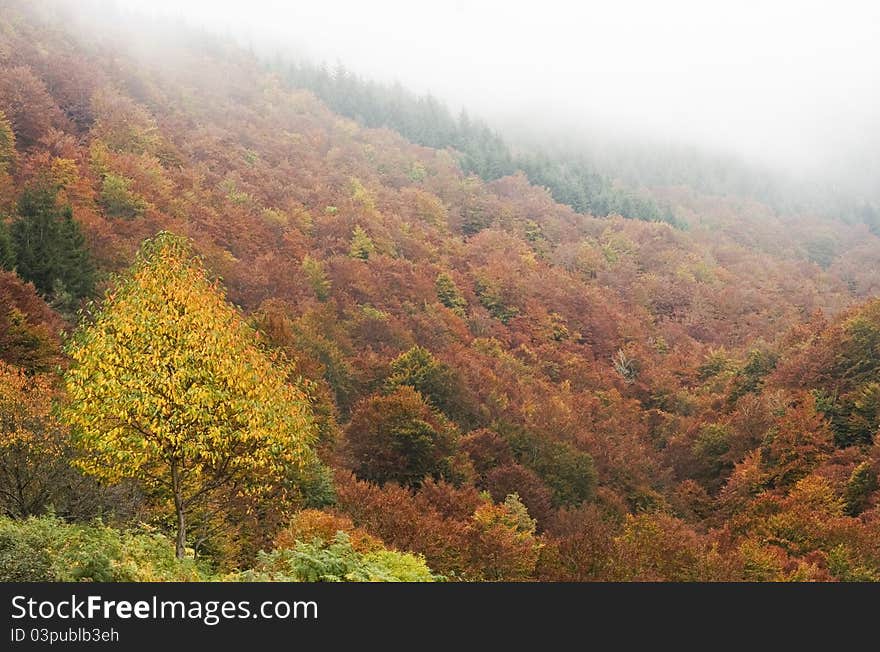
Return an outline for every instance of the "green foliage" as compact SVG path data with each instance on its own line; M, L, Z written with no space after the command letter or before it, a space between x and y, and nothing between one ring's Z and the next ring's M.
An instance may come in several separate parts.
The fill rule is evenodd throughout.
M520 311L517 307L509 304L506 299L502 290L497 283L484 279L478 279L476 283L476 292L481 305L488 310L493 317L506 324L514 317L518 315Z
M422 164L418 162L415 162L410 169L408 176L410 180L417 183L425 180L427 176L427 172Z
M362 552L353 549L349 536L340 530L330 543L317 538L309 542L298 541L293 549L283 549L259 553L257 564L253 570L242 573L240 578L244 581L333 582L431 582L443 579L432 574L422 556L385 549Z
M848 481L844 492L845 510L848 515L857 516L865 509L869 497L878 487L878 478L877 473L869 460L858 465L853 471Z
M749 393L758 393L763 386L764 378L776 367L778 360L778 354L762 349L753 349L749 353L746 363L739 369L733 379L728 401L733 404L741 397Z
M838 580L842 582L876 582L880 581L880 574L877 570L868 567L858 561L846 545L840 544L832 549L828 554L828 567L831 574Z
M838 354L832 372L835 377L843 378L852 386L860 386L868 382L875 381L880 370L880 301L874 300L865 305L859 312L844 324L844 330L837 345Z
M294 467L289 470L288 481L295 489L304 508L318 509L335 504L336 500L336 493L333 478L332 470L315 457L308 460L302 468Z
M340 531L332 541L326 542L316 538L310 542L297 541L294 548L259 553L257 563L253 569L229 576L217 576L207 562L175 558L166 538L154 532L122 530L95 522L87 524L71 524L53 516L20 520L0 517L0 582L107 582L214 581L218 579L245 581L293 581L424 582L443 581L442 577L432 573L422 556L381 548L364 552L355 550L347 534Z
M451 276L445 272L441 272L437 277L435 283L435 287L438 299L441 303L461 317L466 317L467 302L463 295Z
M651 199L615 185L607 178L596 171L594 167L579 155L570 155L560 152L553 154L537 152L517 159L517 164L526 174L532 183L549 188L556 201L569 205L579 212L602 216L614 214L647 221L663 221L678 227L678 222L669 208L662 207Z
M2 110L0 110L0 175L7 173L15 160L16 156L15 145L15 139L11 124Z
M723 348L721 349L713 349L707 354L705 359L702 364L698 367L698 376L701 381L705 381L722 375L731 370L733 366L733 362Z
M352 178L350 181L351 187L351 196L354 201L361 206L371 212L376 210L375 199L372 193L356 178Z
M322 262L309 256L305 256L302 261L301 268L317 299L321 301L325 301L329 298L332 287L332 283L327 275Z
M350 257L362 260L368 260L370 256L375 252L375 247L372 240L366 232L360 225L356 225L351 238L349 253Z
M476 234L492 225L494 218L492 214L488 212L486 208L481 202L472 199L465 202L460 210L461 214L461 221L460 228L463 235L467 236L471 236ZM465 181L465 185L469 183L470 179Z
M46 519L29 519L25 521L15 521L6 517L0 517L0 579L5 582L44 582L54 580L57 575L53 567L54 560L52 535L56 534L51 527L54 522Z
M99 201L107 216L113 218L133 219L141 216L147 208L147 202L139 195L130 189L131 180L119 175L109 173L104 176Z
M420 393L423 398L428 404L454 419L462 401L457 400L458 384L454 373L447 365L437 360L426 348L415 346L394 359L390 365L390 373L386 381L386 387L390 392L402 385L411 387Z
M721 424L707 424L700 429L692 445L691 451L696 461L696 468L691 475L694 479L702 481L707 488L713 491L718 489L726 473L732 469L733 465L726 457L730 449L731 432L728 426Z
M205 564L189 560L176 560L165 538L155 533L123 531L103 525L98 522L86 525L70 524L52 516L17 521L0 516L0 581L58 582L92 581L102 582L133 581L188 581L209 579L209 570Z
M238 189L235 181L228 179L220 184L220 188L223 192L227 200L231 203L238 206L251 206L255 205L255 200L253 196L247 192Z
M810 261L814 262L824 269L828 269L837 257L838 244L835 239L825 235L821 235L809 241L806 243L807 256Z
M507 527L515 531L525 535L533 535L536 530L536 522L529 514L527 509L517 494L513 493L506 496L502 504L504 509L498 512L498 521Z
M357 382L350 364L340 344L324 326L325 315L312 311L291 324L291 337L296 349L313 358L320 366L320 372L332 391L336 406L343 416L347 416L355 399Z
M15 251L13 241L8 227L4 218L0 215L0 269L11 270L15 269Z
M880 426L880 384L877 380L880 369L880 301L872 300L859 308L839 326L827 330L805 354L823 361L819 376L812 381L817 385L813 390L817 403L831 422L836 444L840 447L872 444Z
M59 292L67 292L75 300L89 296L94 292L95 271L85 244L85 240L69 206L58 206L56 199L57 191L54 186L44 183L38 183L24 191L18 202L18 216L11 228L17 271L22 278L32 282L40 293L46 297L58 296Z
M850 396L845 397L844 404L844 411L847 415L845 426L845 437L842 443L838 437L838 442L846 445L859 444L865 444L870 445L873 441L880 428L880 382L871 382L861 387Z
M593 459L588 453L577 450L569 444L533 435L524 429L507 426L499 428L500 433L509 444L517 461L536 473L553 491L553 502L554 506L569 505L577 505L593 497L596 489L597 477Z

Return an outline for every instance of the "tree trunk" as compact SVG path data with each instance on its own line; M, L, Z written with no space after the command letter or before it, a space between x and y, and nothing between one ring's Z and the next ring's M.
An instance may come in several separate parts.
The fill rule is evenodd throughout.
M176 546L175 551L177 559L183 559L185 555L186 527L182 495L179 478L177 462L173 462L171 467L172 475L172 482L175 508L177 519L177 527Z

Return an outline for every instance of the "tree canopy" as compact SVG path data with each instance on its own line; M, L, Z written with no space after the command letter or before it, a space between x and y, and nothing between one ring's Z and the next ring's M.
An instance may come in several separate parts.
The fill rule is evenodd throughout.
M232 484L239 493L265 492L284 482L292 470L308 466L315 430L306 394L289 384L281 367L276 367L261 348L259 339L234 307L227 303L217 283L210 280L186 239L164 232L144 244L133 267L109 290L98 313L77 332L68 349L72 364L65 377L68 399L64 414L86 454L78 461L84 470L110 483L128 477L140 481L150 493L173 502L178 524L177 557L183 556L186 539L186 513L213 492Z

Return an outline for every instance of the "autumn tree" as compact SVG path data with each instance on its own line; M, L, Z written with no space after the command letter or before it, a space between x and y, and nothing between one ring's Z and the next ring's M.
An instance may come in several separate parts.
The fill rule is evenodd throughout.
M355 524L399 550L410 550L424 554L430 567L452 579L464 580L521 581L533 576L542 542L535 532L536 525L517 495L507 495L501 503L495 505L485 493L481 494L469 486L455 487L447 483L428 480L418 489L409 489L393 484L380 486L340 473L337 477L339 496L338 506Z
M636 516L627 515L622 531L614 542L614 580L621 581L706 581L705 553L702 540L680 520L663 513L644 513Z
M553 515L548 524L547 533L550 542L541 552L538 571L540 579L547 581L593 581L605 579L614 546L614 537L616 525L594 504L584 504L575 508L562 508Z
M380 483L391 481L406 485L418 486L426 476L438 478L451 474L456 434L454 426L424 402L420 393L403 384L388 395L375 395L365 399L355 406L345 433L353 465L358 477Z
M513 454L509 444L495 432L489 429L483 428L473 431L462 437L459 443L461 449L467 453L477 473L482 476L497 466L508 465L513 462Z
M0 111L0 174L4 174L8 172L15 159L15 139L11 124L1 109Z
M19 145L24 148L32 147L52 126L58 124L64 117L47 90L44 82L36 76L31 68L26 65L17 67L0 69L0 108L8 119Z
M508 495L500 504L483 504L474 513L472 527L469 532L470 551L473 558L472 564L479 567L483 575L482 579L492 581L520 581L530 578L535 570L542 542L535 536L536 524L516 493Z
M143 245L133 266L108 293L96 317L77 331L68 350L73 364L66 375L68 399L64 414L85 454L77 462L85 471L109 483L134 477L152 496L173 503L177 529L176 556L182 558L186 549L188 513L213 493L232 487L244 496L265 493L310 462L314 427L308 403L303 392L287 383L285 373L265 355L255 332L246 324L237 310L226 302L221 288L211 281L188 241L165 231Z
M13 366L0 362L0 509L3 513L19 518L41 514L53 501L56 508L61 507L57 500L64 500L65 481L72 471L69 461L66 429L54 419L51 406L57 394L55 386L57 382L48 375L30 375Z
M32 284L23 282L15 273L0 271L0 359L31 372L46 372L58 365L62 358L59 337L61 326L61 319L37 294Z
M856 516L864 510L868 503L870 495L878 489L878 474L869 460L857 465L853 471L848 481L844 492L845 506L846 513L851 516Z
M847 443L871 444L880 427L880 382L870 382L859 388L846 402L849 414L845 427L845 431L848 436L843 440Z
M767 440L762 450L762 460L769 470L774 483L778 486L790 485L807 475L833 451L833 436L826 420L821 413L817 412L815 399L812 395L806 394L782 416L768 434Z
M542 526L548 518L552 511L552 493L543 482L538 475L529 469L518 464L509 464L502 466L498 466L487 473L485 480L485 486L495 501L502 501L509 495L514 493L518 495L532 517Z
M91 110L95 120L92 132L103 141L112 151L140 154L152 152L157 148L160 139L155 120L145 108L126 96L109 87L105 87L95 93L91 102Z

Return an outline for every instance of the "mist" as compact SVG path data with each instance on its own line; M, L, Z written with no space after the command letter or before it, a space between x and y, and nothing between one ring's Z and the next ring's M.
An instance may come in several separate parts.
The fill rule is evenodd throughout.
M504 1L423 3L384 0L366 3L326 0L319 2L176 0L119 0L128 10L182 18L187 22L235 38L262 54L281 52L334 66L339 62L360 75L381 81L398 81L417 93L430 92L456 109L462 106L506 129L588 142L651 142L719 150L790 173L817 176L862 189L876 184L880 145L880 4L865 2L815 2L713 3L685 0L657 3L633 0L582 3L548 0L538 3Z

